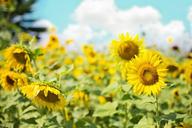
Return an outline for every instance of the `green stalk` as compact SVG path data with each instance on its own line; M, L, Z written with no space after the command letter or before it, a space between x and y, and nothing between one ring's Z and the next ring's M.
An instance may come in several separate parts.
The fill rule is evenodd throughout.
M156 128L160 128L159 121L157 118L159 117L159 105L158 96L155 96L155 115L156 119L155 117L156 123Z
M128 115L128 111L127 107L128 109L127 102L124 106L125 113L125 117L124 128L127 128L128 121L129 119Z

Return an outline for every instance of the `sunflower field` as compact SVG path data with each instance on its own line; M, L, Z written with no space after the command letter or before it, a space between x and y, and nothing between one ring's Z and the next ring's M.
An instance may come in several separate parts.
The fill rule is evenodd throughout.
M0 101L0 127L5 128L24 128L43 127L56 128L60 127L71 128L160 128L192 128L192 61L190 52L187 57L175 56L169 57L157 50L145 47L145 41L137 35L131 35L128 33L119 35L119 38L112 40L107 51L100 51L95 49L93 45L83 45L81 50L77 51L67 51L66 47L71 46L71 41L66 42L65 45L61 45L57 36L51 33L46 46L39 46L33 41L26 43L22 41L12 44L1 51L0 76L1 76Z
M69 39L63 45L55 31L49 32L48 41L43 45L39 45L37 37L39 32L44 31L44 28L25 28L11 21L11 15L15 16L18 12L21 14L30 11L31 5L36 1L32 0L19 5L19 0L14 4L10 4L10 0L0 0L1 17L0 22L0 104L0 128L192 128L192 51L183 55L177 46L172 47L168 52L152 47L147 47L145 38L137 34L133 35L129 33L121 33L115 38L109 42L107 46L102 49L98 49L92 44L84 44L77 50L71 50L67 49L75 42ZM1 18L8 14L10 17ZM35 36L29 33L36 32ZM29 8L21 8L26 6L27 4ZM172 42L172 38L167 41Z

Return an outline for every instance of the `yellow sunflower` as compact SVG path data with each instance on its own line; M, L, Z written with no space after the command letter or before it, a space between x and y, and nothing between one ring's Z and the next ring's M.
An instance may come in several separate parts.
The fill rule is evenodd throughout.
M72 98L74 99L71 100L71 104L75 104L88 106L89 104L89 95L84 92L85 91L76 90L72 93Z
M60 110L64 109L64 107L66 103L66 101L64 97L59 90L55 88L50 86L49 84L41 82L36 82L38 83L33 83L30 85L25 86L21 87L21 92L35 104L41 107L45 107L49 109L50 110Z
M116 58L116 59L120 61L124 61L127 62L139 55L143 49L144 46L143 45L144 40L143 39L139 39L139 36L137 35L134 37L133 37L127 33L125 34L127 35L120 34L119 36L119 40L113 40L110 47L111 52L112 56Z
M139 38L139 36L137 35L133 37L134 36L129 35L129 33L126 33L126 35L122 34L119 35L119 40L113 40L110 46L110 51L112 56L116 61L119 65L120 63L120 69L122 73L123 77L125 77L126 72L127 72L124 67L124 63L125 65L128 61L129 62L137 56L139 56L142 52L143 54L144 48L144 43L143 45L144 40Z
M163 86L164 88L166 84L165 84L164 80L166 76L166 69L162 63L161 57L157 54L154 54L154 52L146 51L144 54L139 57L137 57L130 62L130 63L126 65L126 68L130 70L129 71L127 74L127 78L130 85L131 84L133 88L133 91L137 94L141 94L143 93L147 95L157 95L160 91Z
M91 45L84 45L82 48L82 50L85 56L88 63L94 65L96 65L98 60L98 52L95 51L93 46Z
M192 61L187 61L189 62L185 65L185 69L186 69L188 70L185 70L184 75L184 77L187 83L192 85Z
M192 51L188 52L190 53L187 53L186 57L189 59L192 59Z
M52 33L49 37L49 40L46 46L46 48L50 50L50 49L54 49L60 47L60 43L58 38L57 35L53 34Z
M167 68L168 75L171 77L176 78L180 75L180 72L181 68L180 68L178 63L173 59L168 57L163 56L162 58L166 68Z
M3 88L7 91L10 91L15 90L19 85L19 87L21 86L25 86L27 83L27 77L23 74L19 74L12 71L2 70L1 73L1 84Z
M12 46L6 49L5 51L5 55L4 55L6 59L7 67L14 70L19 72L23 71L32 72L32 69L30 57L28 50L27 51L24 47L17 45L12 45Z
M105 97L103 96L98 96L99 105L100 104L105 104L107 101Z
M172 94L174 97L174 99L179 100L180 99L180 95L179 88L175 88L172 90Z

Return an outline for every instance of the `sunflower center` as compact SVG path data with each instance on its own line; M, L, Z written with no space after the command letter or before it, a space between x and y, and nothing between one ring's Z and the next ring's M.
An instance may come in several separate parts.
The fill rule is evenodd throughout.
M130 60L136 56L134 55L138 55L139 51L138 46L132 42L124 42L126 43L122 43L119 48L118 51L119 56L124 59L126 60Z
M179 96L179 92L177 91L174 92L175 96Z
M155 84L158 80L158 75L156 70L153 66L149 65L144 65L140 67L139 70L141 81L144 85L150 85Z
M44 91L40 91L37 96L44 101L52 103L58 102L59 100L58 95L55 94L49 91L48 92L47 96L44 95Z
M51 41L55 42L57 40L54 36L53 38L52 36Z
M179 67L177 67L173 65L169 65L168 67L167 65L168 72L173 72L179 69L177 68Z
M6 80L9 85L13 86L14 84L14 80L12 79L8 76L6 76Z
M14 53L13 55L14 57L19 63L24 64L26 63L25 53L26 54L25 52L20 52L22 53Z

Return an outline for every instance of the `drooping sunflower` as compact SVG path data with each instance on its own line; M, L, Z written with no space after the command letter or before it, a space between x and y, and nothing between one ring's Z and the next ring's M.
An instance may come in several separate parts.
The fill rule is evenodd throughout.
M19 74L12 71L2 70L1 73L1 81L0 79L2 87L7 91L11 91L16 89L18 87L25 86L27 83L27 79L25 75L23 74Z
M25 48L19 45L13 45L11 46L5 50L5 56L4 54L6 61L7 67L16 71L21 72L23 71L32 72L32 68L31 63L30 55L29 51Z
M41 82L37 82L26 86L21 87L21 91L28 99L32 100L33 103L41 107L45 107L49 109L50 110L60 110L64 109L64 107L66 103L66 101L64 97L61 93L60 90L56 89L57 88L52 87L47 83Z
M134 59L128 64L126 66L129 70L128 74L127 72L127 78L130 85L131 83L133 90L133 92L137 94L143 94L143 93L147 95L156 95L160 92L161 88L166 86L164 80L166 76L166 69L163 64L161 58L158 54L154 54L156 53L149 51L145 51L144 54Z
M119 35L119 40L113 40L110 46L110 51L112 56L117 63L120 64L120 69L122 73L123 77L125 77L126 71L124 67L127 62L129 62L137 56L139 56L142 52L143 54L144 48L144 43L143 45L144 39L140 39L138 35L134 36L129 35L129 33L126 33L126 35L122 34Z

